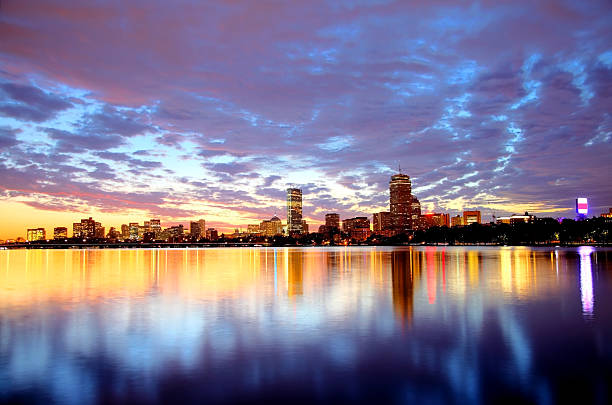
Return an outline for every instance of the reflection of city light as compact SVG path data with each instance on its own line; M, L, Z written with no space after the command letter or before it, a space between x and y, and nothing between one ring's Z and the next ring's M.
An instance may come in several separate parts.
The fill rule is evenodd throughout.
M592 275L591 256L590 258L591 253L594 249L592 247L582 246L578 250L580 257L580 279L581 297L583 314L588 316L592 315L594 302L593 285Z

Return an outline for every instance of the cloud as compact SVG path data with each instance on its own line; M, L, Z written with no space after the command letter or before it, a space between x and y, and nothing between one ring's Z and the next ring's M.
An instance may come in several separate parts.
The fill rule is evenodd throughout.
M41 122L51 119L59 112L72 107L72 104L61 97L43 92L42 90L34 86L15 83L2 83L0 86L0 95L4 94L5 102L0 103L0 114L5 116L14 118L19 120Z

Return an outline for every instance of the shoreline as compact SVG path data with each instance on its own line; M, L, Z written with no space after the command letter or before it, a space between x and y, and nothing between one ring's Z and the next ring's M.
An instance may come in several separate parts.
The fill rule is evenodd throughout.
M612 243L597 243L593 242L587 243L551 243L529 244L516 244L512 245L493 243L419 243L391 244L369 244L327 245L251 243L243 243L239 242L233 243L214 243L206 242L200 243L194 242L168 243L139 243L74 243L40 244L22 243L4 244L0 245L0 250L31 249L149 249L175 249L208 248L246 248L263 247L267 248L300 247L316 248L339 247L416 247L423 246L446 247L558 247L567 248L584 246L601 247L612 247Z

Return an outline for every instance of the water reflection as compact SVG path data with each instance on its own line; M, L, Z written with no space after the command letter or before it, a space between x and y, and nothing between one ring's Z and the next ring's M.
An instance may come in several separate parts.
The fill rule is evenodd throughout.
M412 251L398 251L392 253L391 261L392 265L392 292L393 306L397 317L406 325L410 325L413 315L414 285L413 279L412 256Z
M591 247L582 246L578 250L580 257L580 285L582 306L583 314L588 318L592 317L593 311L594 300L591 257L591 253L595 250Z
M0 402L24 401L84 404L103 402L205 402L210 403L253 402L365 402L429 402L486 403L504 399L545 403L569 397L564 380L580 384L588 402L609 374L612 355L600 344L612 338L609 298L612 294L610 251L590 248L570 249L410 247L405 248L255 249L0 251ZM593 319L585 329L583 315Z

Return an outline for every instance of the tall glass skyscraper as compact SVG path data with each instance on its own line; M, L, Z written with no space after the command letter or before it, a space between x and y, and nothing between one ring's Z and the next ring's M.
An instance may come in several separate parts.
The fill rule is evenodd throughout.
M401 173L392 176L389 184L390 196L390 210L392 226L395 233L404 233L412 229L412 206L411 183L410 176Z
M297 233L302 233L302 190L297 188L287 188L287 230L288 234Z

